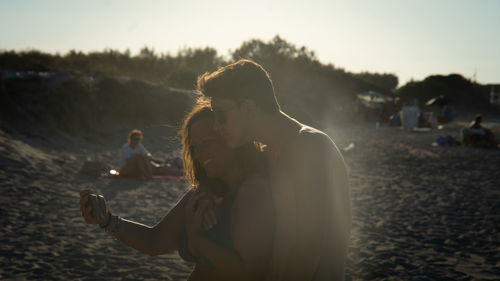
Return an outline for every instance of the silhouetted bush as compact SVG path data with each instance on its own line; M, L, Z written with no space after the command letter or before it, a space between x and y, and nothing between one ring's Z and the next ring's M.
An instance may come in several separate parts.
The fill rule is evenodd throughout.
M489 106L489 87L472 82L457 74L451 74L446 76L440 75L436 75L430 76L421 81L413 81L408 83L397 90L396 94L404 100L416 98L422 103L424 103L434 97L442 95L451 99L454 105L465 110L473 110L483 108Z
M95 130L104 129L109 125L128 126L135 124L167 124L178 126L194 101L194 97L187 91L169 89L165 87L135 80L121 80L114 78L104 77L92 87L88 86L84 77L75 75L58 84L51 83L52 78L8 79L4 80L4 90L1 95L0 104L2 125L24 132L44 128L64 131L70 133L87 132Z

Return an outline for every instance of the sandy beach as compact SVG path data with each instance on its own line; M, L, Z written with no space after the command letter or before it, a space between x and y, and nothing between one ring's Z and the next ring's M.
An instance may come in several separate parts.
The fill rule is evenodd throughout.
M454 147L435 147L431 145L441 133L458 136L458 125L452 125L440 131L410 132L395 128L354 125L334 128L327 131L340 148L354 144L352 149L343 153L350 172L353 218L352 238L346 276L346 280L498 280L500 276L500 149L485 149ZM193 266L183 261L175 254L151 257L125 246L94 225L86 225L80 215L78 191L91 187L106 197L113 212L125 218L152 225L161 219L187 189L186 182L161 179L145 180L116 179L87 176L77 173L85 160L90 159L116 165L118 150L125 140L127 130L122 129L100 137L36 134L28 136L5 130L0 130L0 279L115 280L185 280ZM145 135L144 144L156 158L163 159L180 154L180 146L175 129L170 127L153 126L143 129Z
M458 136L458 126L451 126L443 131L433 131L426 133L406 132L399 129L383 128L379 131L358 129L338 131L338 141L345 137L356 143L359 149L345 155L350 171L353 218L352 245L350 249L347 279L360 280L476 280L500 278L500 183L499 179L500 151L484 149L457 147L434 147L430 145L442 133Z

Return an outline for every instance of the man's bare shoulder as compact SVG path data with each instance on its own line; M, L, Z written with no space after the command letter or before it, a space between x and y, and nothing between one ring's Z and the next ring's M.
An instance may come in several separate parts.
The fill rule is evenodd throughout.
M303 125L299 131L296 138L291 142L291 148L294 150L301 150L305 149L316 150L322 151L322 150L331 148L333 142L329 136L325 133L320 130L306 125Z
M282 151L282 158L285 162L298 163L307 163L311 161L316 162L322 159L336 159L339 161L343 162L343 157L335 144L329 136L322 131L312 127L304 125L302 125L296 136L292 139L289 142L286 149Z

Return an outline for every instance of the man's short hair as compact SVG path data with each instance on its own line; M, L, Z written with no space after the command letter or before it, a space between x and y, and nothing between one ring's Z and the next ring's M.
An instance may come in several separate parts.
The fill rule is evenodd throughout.
M253 100L260 109L266 113L277 113L281 110L275 95L273 83L267 71L260 65L250 60L240 60L236 62L223 67L212 73L205 73L198 78L197 84L198 90L204 95L211 98L215 97L224 98L240 101L247 99Z

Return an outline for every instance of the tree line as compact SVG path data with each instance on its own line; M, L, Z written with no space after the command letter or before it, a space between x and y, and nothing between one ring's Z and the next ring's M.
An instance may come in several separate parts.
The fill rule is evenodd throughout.
M461 102L483 104L487 97L487 89L483 86L471 82L459 75L441 76L431 76L422 81L413 81L399 88L397 75L389 73L376 73L368 72L354 73L333 65L320 62L315 53L304 46L299 47L278 36L269 40L251 39L244 42L227 56L220 55L216 49L210 47L200 48L184 48L174 55L167 53L157 53L153 48L143 47L138 54L134 55L128 50L122 52L110 49L85 53L73 50L63 55L40 52L36 50L16 51L0 51L0 71L69 71L89 76L124 76L136 80L152 82L165 87L187 89L194 89L198 75L216 70L217 68L242 58L251 59L263 65L271 74L279 101L286 111L307 121L313 120L321 123L326 118L336 118L351 113L357 94L371 90L387 95L399 96L403 99L419 98L422 103L433 96L445 94L456 98L457 102Z
M228 57L223 56L212 47L198 48L185 48L172 55L168 53L157 53L153 48L143 47L138 54L134 55L128 50L122 52L110 49L85 53L74 50L62 55L41 52L36 50L16 51L0 51L0 71L69 71L90 76L125 76L133 79L147 81L169 87L187 89L195 88L197 77L206 72L214 71L219 67L243 58L254 60L268 69L275 84L277 95L283 106L293 111L310 112L307 118L318 119L328 112L337 110L352 102L359 92L372 90L391 95L398 85L398 76L388 73L372 73L368 72L356 73L349 72L332 64L321 63L313 51L304 46L298 47L278 36L268 41L253 39L243 42L240 47L230 53Z

